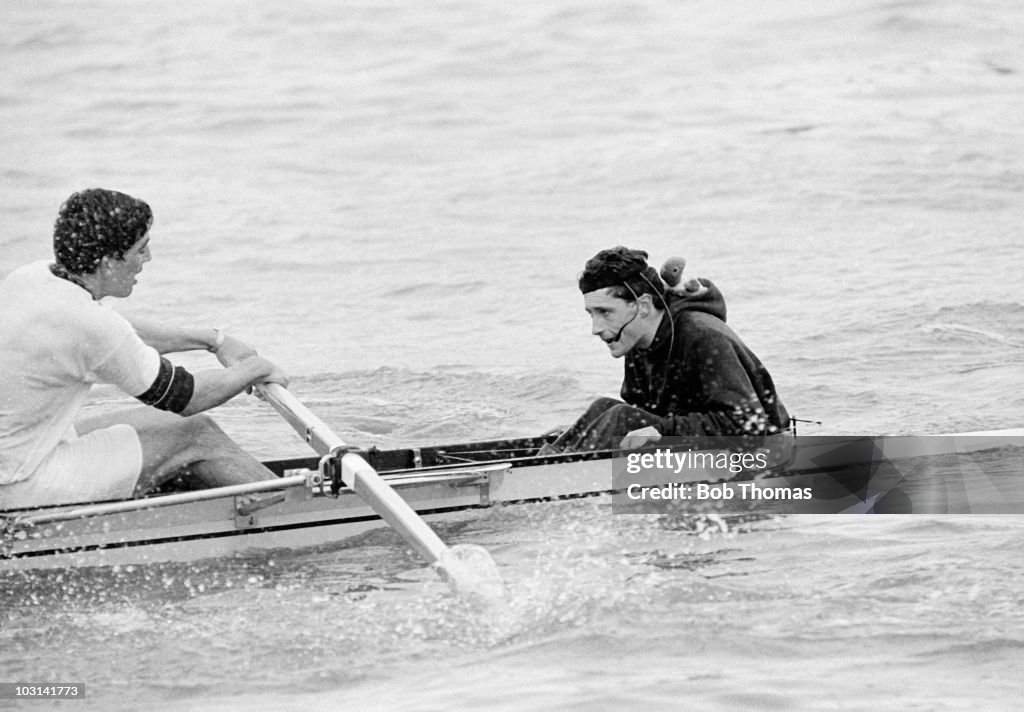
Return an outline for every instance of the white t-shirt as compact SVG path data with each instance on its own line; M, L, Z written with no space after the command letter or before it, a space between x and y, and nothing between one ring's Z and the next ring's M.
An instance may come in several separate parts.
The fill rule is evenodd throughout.
M74 438L73 422L94 383L114 384L133 397L150 389L159 372L160 355L140 339L128 321L112 309L94 300L84 288L51 274L47 262L35 262L16 270L0 283L0 485L27 479L62 439Z

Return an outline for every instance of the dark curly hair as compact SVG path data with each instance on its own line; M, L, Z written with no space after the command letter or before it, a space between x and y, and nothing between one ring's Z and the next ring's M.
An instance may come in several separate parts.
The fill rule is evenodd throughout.
M665 287L656 270L647 264L648 252L618 246L610 249L603 250L587 261L583 272L579 275L578 284L580 291L585 294L603 288L611 288L613 296L632 301L644 293L657 297L664 301Z
M93 274L103 257L123 258L125 252L147 233L154 216L147 203L126 194L106 189L93 188L72 194L60 208L54 229L53 247L56 260L53 269L72 274Z

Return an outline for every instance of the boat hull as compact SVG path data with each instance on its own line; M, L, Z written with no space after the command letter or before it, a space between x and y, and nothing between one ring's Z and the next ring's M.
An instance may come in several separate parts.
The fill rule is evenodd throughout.
M294 487L278 492L227 496L131 511L94 514L19 528L17 515L44 517L74 512L74 506L3 512L13 524L5 535L0 553L0 571L93 566L137 565L170 561L190 561L254 550L307 547L340 542L386 525L374 511L346 488L333 497L327 487ZM506 463L418 469L383 474L384 479L428 522L450 521L476 515L476 511L502 503L547 501L564 497L595 496L611 489L611 468L609 460L593 459L580 461L540 463L515 468ZM295 464L315 465L315 461L287 461L267 464L280 471Z
M134 502L0 511L0 571L145 564L172 561L192 561L253 550L309 547L341 542L387 525L351 491L342 487L333 495L329 482L321 482L315 457L266 463L286 481L300 481L308 485L255 493L237 493L215 490L192 494L203 499L184 502L190 495L161 495ZM536 503L617 493L613 502L622 502L622 452L606 452L538 457L541 438L365 453L366 457L388 483L429 523L475 516L480 510L502 504ZM820 455L826 451L863 453L869 451L868 459L918 457L1024 443L1024 429L919 438L849 438L848 442L800 437L791 441L802 444L783 471L768 475L796 486L814 486L841 490L826 503L828 511L869 511L863 489L878 468L837 468ZM641 484L721 482L715 474L695 469L679 473L649 472L631 480ZM950 499L948 488L918 498L914 511L976 511ZM930 488L934 483L925 475L916 479ZM1003 495L996 504L1005 509L1009 500ZM735 479L765 476L747 473ZM116 507L136 507L127 511L116 511ZM903 485L913 480L901 476Z

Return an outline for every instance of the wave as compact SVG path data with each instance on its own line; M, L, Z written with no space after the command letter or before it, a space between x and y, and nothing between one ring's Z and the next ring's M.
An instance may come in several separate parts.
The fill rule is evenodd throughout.
M990 639L967 643L958 643L921 653L918 653L916 657L923 658L947 657L951 656L968 658L972 663L977 663L981 659L1000 657L1008 654L1018 658L1024 651L1024 640L1004 637L997 637Z
M986 356L998 355L998 360L1005 361L1005 349L1024 349L1024 305L1014 302L979 302L940 308L932 319L925 322L918 327L925 345L941 345L944 349L959 343L972 347L987 346L997 349Z
M393 289L384 292L380 295L385 298L406 298L411 296L424 297L447 297L453 294L471 294L480 292L490 284L487 280L474 280L472 281L458 281L454 283L426 282L402 285Z

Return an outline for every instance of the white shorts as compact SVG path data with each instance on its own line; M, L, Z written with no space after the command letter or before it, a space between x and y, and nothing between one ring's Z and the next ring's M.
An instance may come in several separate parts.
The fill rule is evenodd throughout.
M14 508L56 504L65 504L128 498L132 496L142 470L143 459L141 443L135 429L125 424L118 424L60 442L29 478L12 484L0 486L0 508Z

